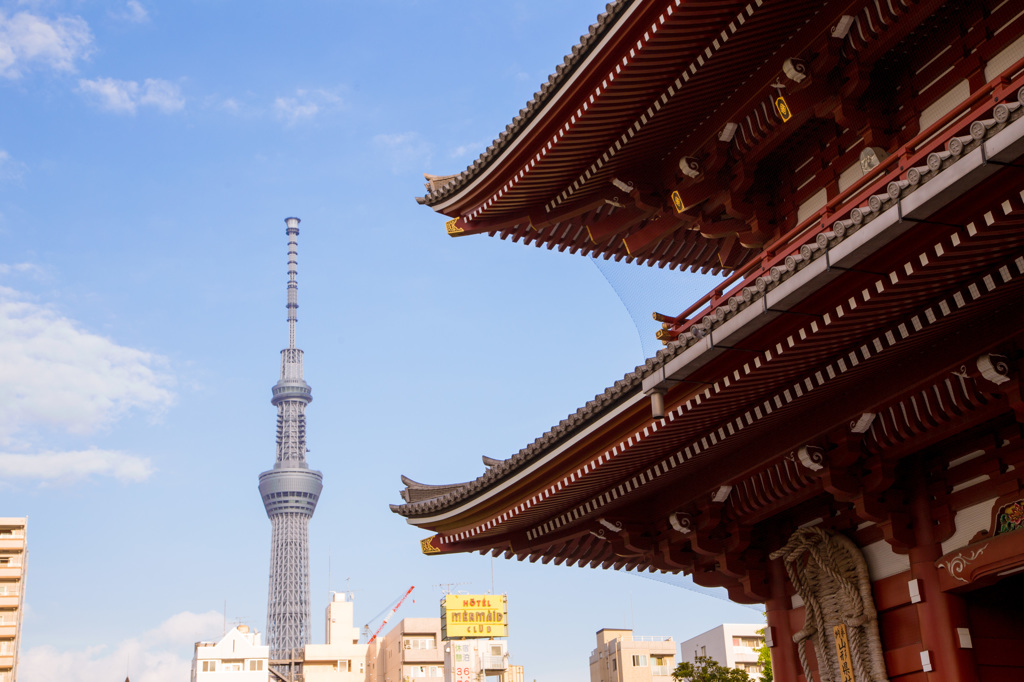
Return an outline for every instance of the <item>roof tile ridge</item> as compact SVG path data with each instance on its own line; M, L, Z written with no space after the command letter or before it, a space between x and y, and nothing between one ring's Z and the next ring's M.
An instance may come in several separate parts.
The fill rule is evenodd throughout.
M642 385L643 379L658 370L685 348L685 343L671 342L670 344L617 381L613 385L578 409L518 452L505 460L491 460L498 463L491 466L478 478L461 484L451 484L457 488L437 497L422 501L390 506L394 512L406 516L413 516L446 508L470 498L478 492L510 475L533 460L541 453L554 447L565 439L570 437L591 418L615 406L628 397L631 389Z
M432 206L450 196L475 177L504 151L504 150L533 119L547 101L560 87L621 15L625 8L641 0L614 0L606 5L605 9L573 48L533 96L491 144L465 170L453 175L453 180L435 190L428 190L427 194L416 198L417 203Z

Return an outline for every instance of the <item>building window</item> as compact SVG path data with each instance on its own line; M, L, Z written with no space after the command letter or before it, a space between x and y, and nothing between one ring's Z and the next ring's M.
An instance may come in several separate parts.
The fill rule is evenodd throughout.
M648 663L648 656L640 654L638 655L632 655L632 665L635 667L647 667Z
M217 661L213 660L207 660L202 662L202 672L216 672L217 668Z
M733 636L733 646L739 647L758 648L762 645L763 640L759 637L741 636Z
M700 655L703 656L707 656L706 647L707 646L701 646L700 649Z
M253 671L262 671L264 668L262 659L258 659L256 660L250 660L248 670Z
M612 669L613 671L617 669L617 659L612 659L611 664L612 662Z
M406 637L404 640L404 648L414 650L432 650L436 649L436 640L432 637Z

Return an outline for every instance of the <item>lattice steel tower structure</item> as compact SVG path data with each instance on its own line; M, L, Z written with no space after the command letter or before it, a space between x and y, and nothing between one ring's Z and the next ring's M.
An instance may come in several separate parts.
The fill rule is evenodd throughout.
M277 407L277 453L273 469L259 475L259 488L272 529L267 622L267 641L272 659L282 660L301 656L302 648L310 641L310 612L308 526L322 489L322 473L309 469L306 460L305 408L312 400L311 389L303 377L303 351L295 347L295 327L297 319L297 245L299 218L286 218L288 243L288 273L287 302L289 333L289 346L281 352L281 377L272 390L272 404Z

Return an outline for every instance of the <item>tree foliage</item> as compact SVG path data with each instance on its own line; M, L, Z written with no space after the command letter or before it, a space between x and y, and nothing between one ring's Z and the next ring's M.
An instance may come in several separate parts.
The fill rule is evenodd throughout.
M773 673L771 661L771 652L766 642L762 641L761 646L757 649L758 657L758 663L761 668L761 682L773 682ZM765 627L757 632L763 637L765 631Z
M749 677L746 672L738 669L730 668L721 665L711 657L703 656L698 656L693 663L684 661L679 664L671 675L676 682L749 682Z

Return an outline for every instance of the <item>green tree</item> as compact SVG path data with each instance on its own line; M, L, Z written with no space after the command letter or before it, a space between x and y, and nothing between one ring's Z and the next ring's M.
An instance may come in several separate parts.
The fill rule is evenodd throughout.
M762 645L757 649L758 655L758 663L761 668L761 682L773 682L773 674L771 662L771 654L770 649L766 643L762 640ZM765 627L757 631L763 637L765 631Z
M679 682L749 682L749 677L746 672L738 669L730 668L721 665L711 657L698 656L694 663L686 662L680 663L672 674L673 679Z

